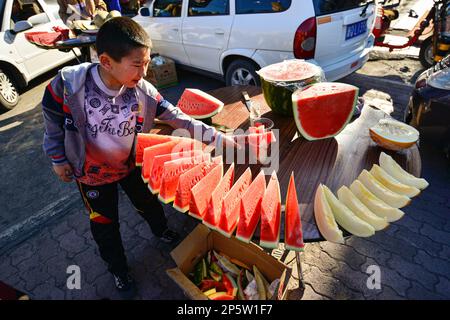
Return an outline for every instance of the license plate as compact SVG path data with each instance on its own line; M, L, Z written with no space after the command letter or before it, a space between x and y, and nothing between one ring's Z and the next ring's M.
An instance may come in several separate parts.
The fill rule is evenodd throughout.
M348 40L358 36L362 34L366 33L367 29L367 20L363 20L349 25L347 26L345 40Z

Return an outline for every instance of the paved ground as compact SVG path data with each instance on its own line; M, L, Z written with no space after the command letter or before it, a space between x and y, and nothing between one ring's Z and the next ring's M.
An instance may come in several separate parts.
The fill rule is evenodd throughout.
M0 156L1 192L0 270L1 280L27 293L34 299L86 299L119 298L114 289L112 280L99 256L89 230L89 220L73 184L69 185L58 182L51 174L48 163L41 150L42 124L39 108L32 108L38 104L46 80L41 79L44 83L38 85L23 97L21 108L28 111L15 115L11 113L0 115L0 141L4 151ZM450 175L449 168L431 135L423 134L421 144L423 174L431 185L405 209L406 217L369 239L351 238L343 246L329 243L307 244L305 252L302 256L306 288L304 292L297 288L296 271L292 261L292 252L286 259L295 270L290 286L290 299L450 299ZM139 294L137 298L146 299L184 299L184 295L166 275L164 270L176 266L169 255L172 247L159 243L152 235L146 224L135 214L126 198L121 193L121 230L131 269L138 282ZM183 87L193 86L207 90L219 87L221 83L181 71L180 78L184 80L179 87L163 90L163 94L172 101L176 101ZM185 236L195 227L195 221L166 207L171 226ZM66 288L67 268L71 265L81 266L81 290L70 290ZM381 273L381 289L369 290L366 284L369 276L366 272L370 265L379 266ZM273 256L280 256L280 251L274 251ZM22 231L22 236L17 238L18 232Z

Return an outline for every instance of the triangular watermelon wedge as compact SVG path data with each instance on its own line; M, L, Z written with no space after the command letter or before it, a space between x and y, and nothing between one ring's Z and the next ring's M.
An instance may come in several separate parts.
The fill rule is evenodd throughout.
M265 176L263 171L260 171L247 190L241 200L241 204L239 221L237 227L236 238L244 242L249 243L252 238L255 231L260 218L261 210L261 204L266 188Z
M210 161L206 161L197 165L180 176L173 205L175 209L183 213L187 212L189 208L191 189L201 180L213 169L218 165L222 163L222 156L217 156Z
M148 187L152 194L156 194L159 193L162 177L164 167L164 163L174 160L182 158L189 158L200 155L204 152L201 150L196 150L198 149L180 153L174 153L159 155L154 157L152 166L150 174L148 181Z
M294 173L292 172L290 179L286 198L285 211L285 248L289 250L300 251L304 251L304 246L302 228L301 218L295 184Z
M227 237L231 237L237 225L239 217L240 209L240 202L243 195L250 185L252 181L252 174L250 168L247 168L246 170L239 178L230 190L226 195L223 200L222 209L219 222L218 229L215 229Z
M181 153L193 150L195 146L195 140L189 139L178 141L173 140L163 143L152 146L144 149L142 167L141 173L143 181L148 184L148 182L153 164L153 161L156 156L164 154L177 153Z
M203 153L202 155L196 156L192 158L185 158L169 161L164 164L162 179L160 190L158 197L159 200L166 204L174 201L179 178L182 174L195 166L200 163L206 161L210 161L210 153Z
M268 248L277 248L279 243L280 236L281 214L281 200L280 189L278 180L275 170L272 174L265 192L261 205L261 221L260 246Z
M202 222L211 229L216 230L217 226L218 226L222 208L223 199L227 193L231 188L233 184L234 176L234 164L233 162L227 171L220 181L220 182L214 190L211 196L206 213Z
M223 164L222 162L217 166L202 179L192 188L191 192L189 208L189 215L190 215L198 219L202 220L206 213L209 201L213 192L215 187L219 184L223 174Z

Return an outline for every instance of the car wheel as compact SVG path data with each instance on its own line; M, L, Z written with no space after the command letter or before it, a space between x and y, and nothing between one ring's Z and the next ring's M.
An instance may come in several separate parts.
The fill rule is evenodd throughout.
M427 69L434 65L434 57L433 52L432 37L428 38L422 42L420 49L419 55L419 59L423 67Z
M14 108L18 104L19 98L19 93L17 88L10 76L4 71L0 69L0 106L6 109L10 110Z
M225 78L227 86L244 85L260 86L260 82L259 77L256 72L257 65L249 61L240 59L234 61L229 65L227 69Z

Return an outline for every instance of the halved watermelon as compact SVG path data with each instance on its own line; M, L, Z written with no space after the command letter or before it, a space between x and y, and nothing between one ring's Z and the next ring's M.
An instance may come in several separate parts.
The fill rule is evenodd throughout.
M266 187L265 177L263 171L260 172L251 184L245 193L241 200L240 215L236 233L236 238L244 242L249 243L255 231L260 218L261 210L261 205L262 199L264 195Z
M247 168L245 172L241 175L237 181L226 195L223 200L222 208L217 231L230 238L237 225L239 217L240 209L240 203L241 199L245 192L248 188L252 181L252 174L250 168Z
M206 161L210 160L210 153L203 153L202 155L191 158L184 158L176 160L169 161L164 164L162 179L160 190L158 197L159 200L166 204L170 203L174 200L179 179L182 174L195 166L200 163Z
M169 141L149 147L145 148L143 155L142 169L141 173L143 181L147 183L150 176L151 170L153 165L153 161L156 156L164 154L177 153L181 153L193 150L195 146L195 140L187 139L186 140L176 141Z
M350 120L353 114L355 106L357 102L359 89L352 85L334 82L320 82L312 85L302 90L298 90L293 93L292 98L294 117L297 127L301 135L308 140L312 140L323 139L335 136L342 131Z
M285 211L285 248L289 250L300 251L304 251L304 246L302 228L301 218L295 184L294 173L292 172L290 179L286 198Z
M213 116L222 110L224 103L212 96L198 89L192 89L188 88L184 90L184 91L177 105L184 113L196 119L201 119L208 118Z
M159 193L164 165L166 162L182 158L188 158L202 154L204 152L201 150L196 150L198 149L179 153L174 153L159 155L154 157L152 167L150 170L150 175L148 179L148 187L150 191L154 194Z
M192 188L191 192L189 208L189 215L202 220L206 213L209 201L213 192L215 187L219 184L223 174L223 164L221 163L217 166L202 179Z
M197 165L191 169L181 175L179 179L174 202L173 207L177 210L183 213L189 210L190 197L191 193L191 189L215 167L222 162L222 156L217 156L210 161L206 161Z
M166 142L171 141L171 136L155 134L145 133L138 133L137 135L136 142L136 146L135 150L136 154L135 156L136 166L142 166L144 148L149 147Z
M223 199L227 193L231 188L233 184L234 176L234 164L233 162L227 171L220 181L220 182L214 190L209 201L205 216L204 215L203 223L211 229L215 230L219 224L222 207Z
M277 248L280 236L281 206L281 200L280 189L278 180L275 170L272 174L265 192L261 205L261 222L260 245L267 248Z

